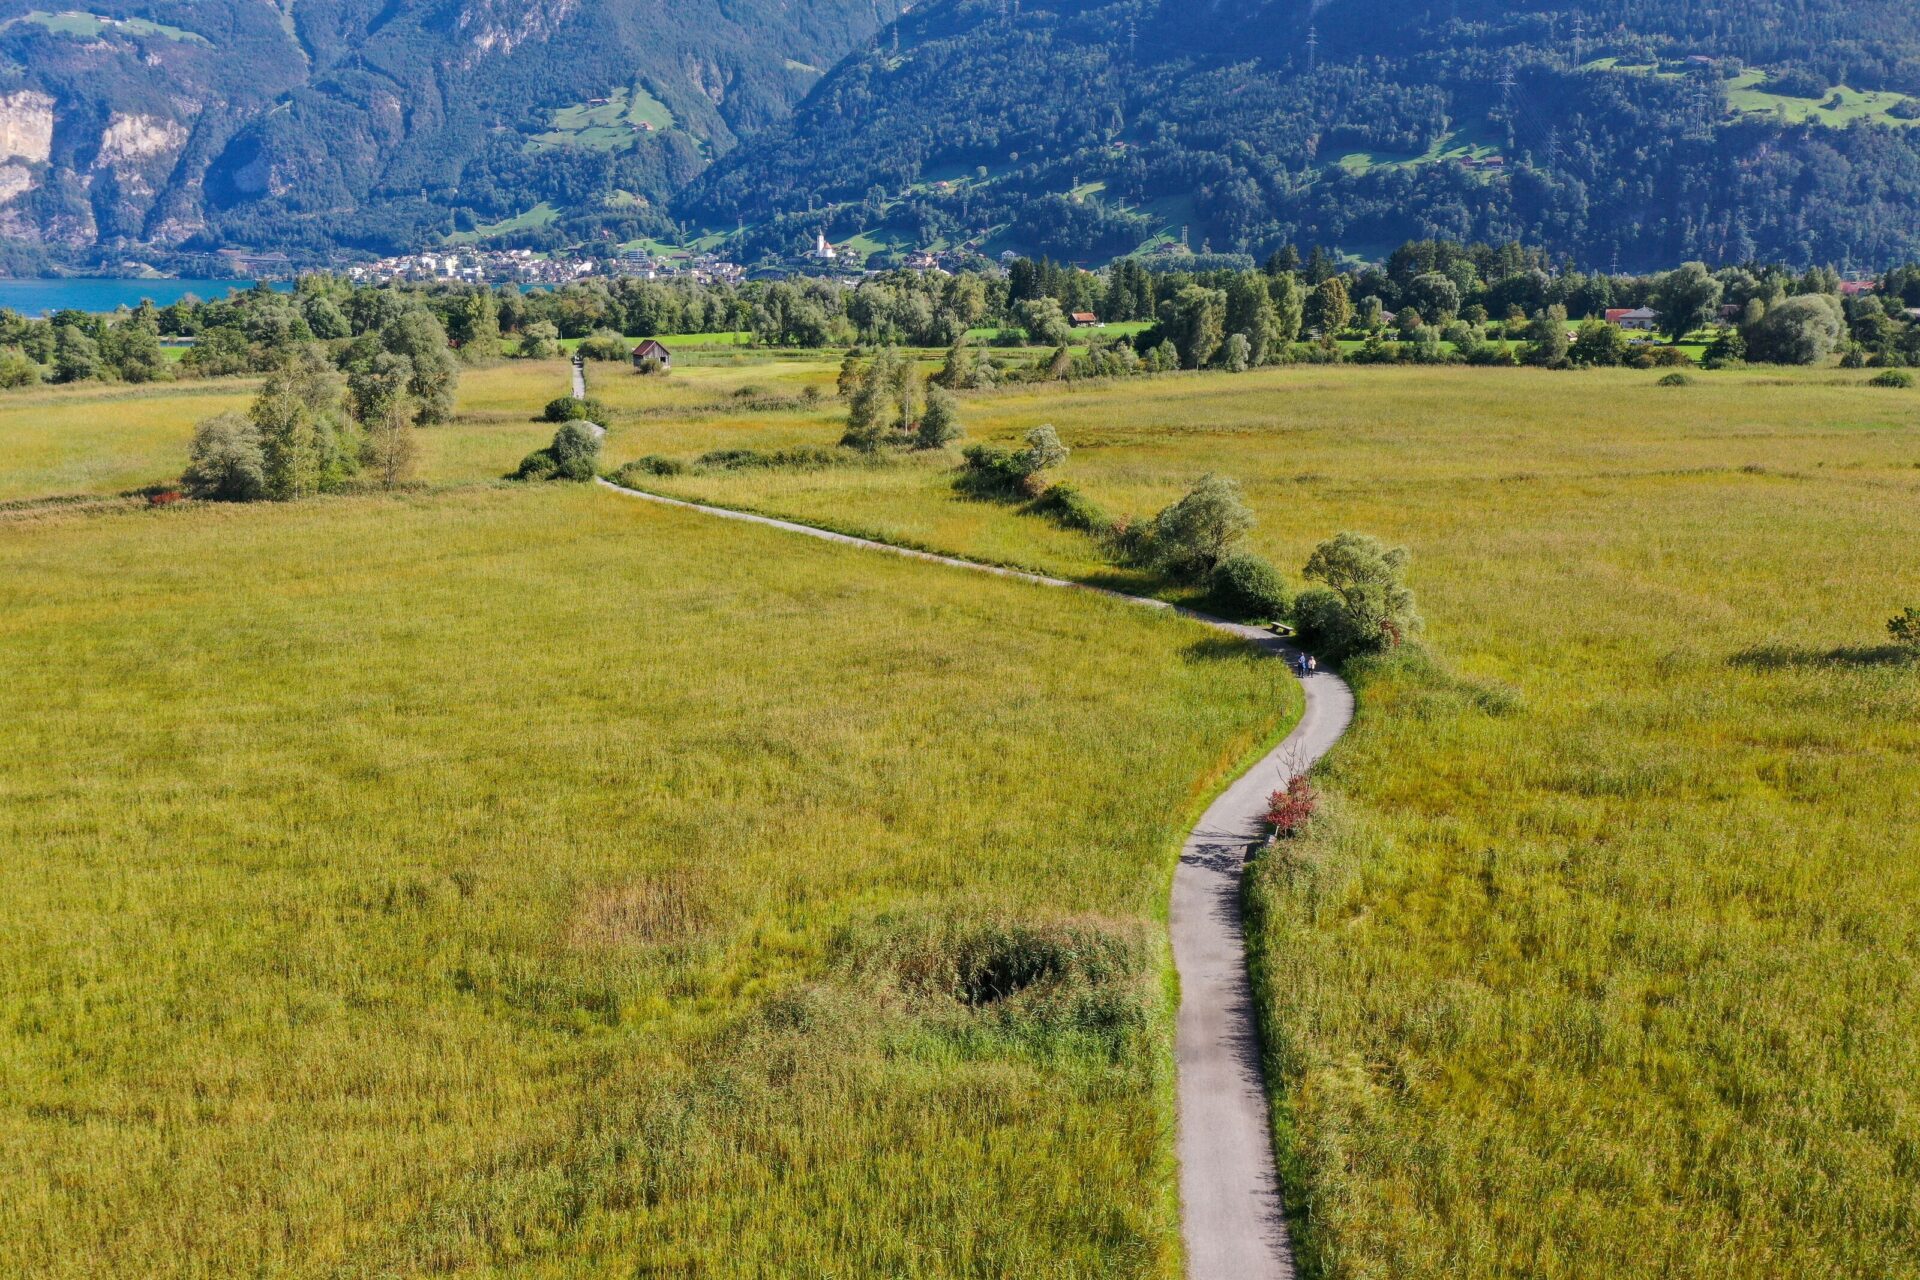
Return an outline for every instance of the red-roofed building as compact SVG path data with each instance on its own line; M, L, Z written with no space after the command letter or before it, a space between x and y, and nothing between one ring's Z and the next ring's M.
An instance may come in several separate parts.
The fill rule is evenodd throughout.
M1606 323L1615 325L1624 330L1635 331L1652 331L1658 319L1658 313L1650 308L1643 307L1630 309L1620 308L1608 309L1605 314Z

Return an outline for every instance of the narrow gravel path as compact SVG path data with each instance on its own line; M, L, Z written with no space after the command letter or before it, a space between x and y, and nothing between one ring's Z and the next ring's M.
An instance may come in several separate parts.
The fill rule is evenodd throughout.
M1302 678L1306 711L1290 735L1215 799L1187 840L1174 878L1170 914L1172 947L1182 989L1176 1034L1179 1163L1183 1226L1190 1280L1264 1280L1293 1276L1292 1251L1274 1162L1270 1119L1244 941L1242 883L1247 856L1263 839L1268 795L1323 756L1346 731L1355 710L1351 690L1336 674L1321 672ZM1167 603L1047 576L914 550L780 519L718 508L630 489L601 478L600 485L634 498L828 541L1045 586L1096 593L1148 608L1173 611L1239 638L1289 663L1297 652L1269 632L1178 608Z
M584 360L578 356L574 356L571 362L572 394L574 399L583 400L587 397L584 367Z

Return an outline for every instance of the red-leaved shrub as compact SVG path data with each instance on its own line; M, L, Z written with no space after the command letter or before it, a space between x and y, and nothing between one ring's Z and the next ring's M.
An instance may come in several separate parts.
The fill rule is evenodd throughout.
M151 493L148 500L151 506L163 506L181 501L183 496L179 491L170 490Z
M1296 775L1283 789L1272 792L1266 819L1278 837L1291 838L1299 834L1313 817L1318 805L1318 794L1305 775Z

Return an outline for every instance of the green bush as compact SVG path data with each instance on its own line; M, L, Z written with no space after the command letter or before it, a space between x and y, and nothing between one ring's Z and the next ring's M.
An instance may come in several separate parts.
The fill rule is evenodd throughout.
M189 448L189 463L181 481L184 489L193 497L208 500L240 502L256 501L266 496L267 485L263 444L258 426L242 414L227 412L201 421L196 427Z
M1913 387L1914 381L1913 375L1903 369L1890 368L1884 370L1868 381L1870 386L1885 388L1904 389Z
M1301 592L1293 602L1294 625L1300 637L1313 649L1335 660L1363 651L1367 647L1340 597L1330 590L1316 587Z
M1004 495L1019 493L1036 494L1045 487L1039 479L1041 474L1062 464L1070 453L1051 425L1043 425L1028 432L1025 438L1026 448L1017 451L1000 446L974 445L963 451L962 488L981 494Z
M528 454L510 478L525 481L562 480L576 482L591 480L596 475L601 444L599 436L582 422L566 422L559 429L548 447Z
M1181 580L1202 581L1227 557L1256 522L1254 514L1241 497L1237 482L1225 476L1205 475L1184 497L1158 514L1153 522L1152 541L1155 561L1162 570Z
M684 462L656 454L650 454L623 465L615 474L614 478L618 480L626 476L642 476L665 477L683 475L690 469Z
M730 449L711 451L699 457L695 465L722 470L788 469L795 470L819 470L856 464L866 460L862 454L849 448L828 448L816 446L800 446L788 449L763 451L748 449Z
M1265 620L1275 620L1289 616L1292 601L1286 583L1276 568L1264 558L1249 552L1236 552L1222 559L1212 572L1212 596L1230 611L1244 617Z
M1063 527L1091 533L1105 533L1112 529L1113 521L1107 512L1075 488L1065 483L1054 483L1026 508L1030 513L1047 517Z
M627 340L621 333L608 329L598 329L580 342L576 352L585 359L606 362L617 362L626 360L629 356L630 348Z
M1920 607L1909 606L1900 614L1889 620L1888 627L1889 633L1896 643L1920 652Z
M1657 385L1661 387L1683 387L1692 385L1693 379L1684 373L1674 372L1665 375L1659 379Z
M608 416L608 407L592 398L578 399L571 396L562 396L549 401L544 407L542 416L544 421L555 423L574 421L589 421L604 424Z

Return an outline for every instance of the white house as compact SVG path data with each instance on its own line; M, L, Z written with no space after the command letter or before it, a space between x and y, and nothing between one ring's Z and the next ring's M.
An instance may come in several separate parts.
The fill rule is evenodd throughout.
M1650 332L1654 330L1659 318L1659 312L1647 307L1631 309L1610 309L1606 314L1606 319L1623 330L1630 331Z

